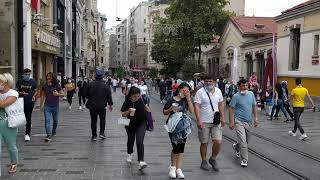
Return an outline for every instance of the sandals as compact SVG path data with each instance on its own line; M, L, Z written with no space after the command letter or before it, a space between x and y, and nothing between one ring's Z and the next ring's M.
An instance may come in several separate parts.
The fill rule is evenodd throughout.
M10 165L9 170L8 168L8 173L13 174L17 172L17 164L13 165Z

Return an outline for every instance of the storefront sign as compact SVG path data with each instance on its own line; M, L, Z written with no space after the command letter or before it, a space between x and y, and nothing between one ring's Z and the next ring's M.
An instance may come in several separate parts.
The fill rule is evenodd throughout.
M313 59L312 62L313 67L314 66L319 65L319 59Z
M57 36L45 29L33 23L32 26L32 49L49 53L54 54L58 54L60 53L60 49L61 43L60 45L60 40Z

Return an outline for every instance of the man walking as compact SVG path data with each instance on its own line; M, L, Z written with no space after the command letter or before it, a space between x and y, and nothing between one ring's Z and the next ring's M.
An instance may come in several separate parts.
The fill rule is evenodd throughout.
M214 78L207 75L203 77L204 81L204 87L198 90L195 96L195 113L197 121L199 140L201 144L200 147L200 152L202 160L201 167L202 169L207 171L210 169L207 160L207 148L210 139L213 143L212 148L212 154L210 158L209 157L209 161L214 171L220 171L217 162L217 158L221 148L222 138L222 127L224 127L224 106L223 97L222 93L220 89L215 87L216 82Z
M82 77L82 79L81 77L77 84L78 90L79 105L79 109L85 108L86 100L85 96L86 94L87 85L87 81L86 77ZM82 101L83 103L83 107L82 106Z
M31 120L32 114L34 107L36 99L37 93L37 84L35 80L31 79L31 70L29 69L24 69L22 77L22 79L17 82L16 86L16 90L19 92L19 96L24 98L24 111L27 123L26 122L25 141L30 141L31 124Z
M300 138L301 140L305 140L307 137L300 123L300 119L301 115L304 111L305 101L305 96L309 96L308 97L313 106L313 108L315 107L314 103L309 94L307 89L302 86L302 82L300 78L297 78L296 81L296 85L297 87L292 90L291 94L291 98L293 106L294 121L295 121L294 127L293 131L289 131L289 135L294 136L296 136L296 131L298 127L299 129L301 134Z
M252 126L252 112L254 115L254 127L258 127L257 104L253 92L248 91L248 85L247 80L243 79L237 82L240 92L237 92L232 98L230 103L229 116L229 127L231 130L235 129L237 136L237 143L233 145L233 149L234 147L237 157L241 157L241 167L247 167L248 163L248 142L250 134L250 130Z
M102 139L106 139L106 136L104 132L105 130L106 107L109 105L109 110L112 111L112 106L113 104L110 86L106 85L104 81L103 80L104 72L101 70L96 70L96 74L95 79L94 81L89 83L86 94L88 101L86 105L86 106L90 111L91 123L92 137L92 141L96 141L97 139L97 118L99 114L100 120L100 138Z
M113 92L115 93L117 88L118 82L118 80L114 77L112 80Z

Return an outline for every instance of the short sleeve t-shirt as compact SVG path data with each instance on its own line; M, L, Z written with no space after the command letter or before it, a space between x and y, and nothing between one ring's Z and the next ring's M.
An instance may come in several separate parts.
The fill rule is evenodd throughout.
M19 96L24 98L24 104L26 104L33 103L32 99L35 93L35 91L37 87L36 81L32 79L31 79L28 81L21 80L17 82L16 86L16 90L19 92L25 92L29 94L27 95L21 95Z
M145 116L145 106L143 100L140 98L137 102L133 102L129 99L127 97L121 108L121 112L123 112L127 111L131 108L135 108L136 110L134 116L130 116L126 117L130 119L130 123L129 126L133 126L134 125L146 123Z
M235 109L235 118L240 121L243 122L252 122L252 114L253 106L257 105L256 100L254 94L250 91L249 91L245 94L237 93L233 96L229 106Z
M14 97L18 98L19 97L19 93L16 91L12 89L9 90L9 91L3 94L0 94L0 100L4 100L8 98L9 97ZM4 108L0 108L0 120L7 120L7 115Z
M308 90L306 88L299 86L297 87L292 90L291 94L293 98L293 107L304 107L305 105L304 101L305 97L308 93Z
M43 87L42 89L44 92L46 97L45 101L45 105L49 106L50 107L55 107L59 105L59 97L54 96L53 93L55 91L59 92L60 91L62 90L61 86L58 84L50 86L46 83Z
M112 79L112 84L113 86L117 86L118 82L115 78L113 81Z
M141 95L146 95L148 91L148 89L147 85L140 85L139 88L141 92Z
M209 93L214 110L213 112L211 107L209 98L207 92L205 88L202 88L197 91L197 92L194 99L195 103L201 104L200 105L200 112L203 124L204 123L213 123L213 120L215 112L219 112L218 102L223 102L223 96L221 91L219 88L215 88L215 90L213 94L211 93Z
M167 104L165 104L163 109L165 110L169 109L172 105L173 103L177 103L179 104L177 110L177 112L187 112L188 110L188 104L186 99L184 98L179 101L177 101L173 98L175 97L171 97L166 103ZM171 111L169 117L176 112Z

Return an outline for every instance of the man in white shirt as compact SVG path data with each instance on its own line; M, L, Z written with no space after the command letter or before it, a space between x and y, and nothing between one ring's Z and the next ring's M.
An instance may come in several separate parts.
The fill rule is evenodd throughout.
M112 83L114 93L115 91L116 93L116 87L117 89L118 82L116 78L113 78Z
M209 162L212 166L213 170L219 171L219 169L216 161L221 148L222 134L222 127L224 127L224 105L222 93L220 89L215 86L216 82L215 78L214 78L207 75L203 77L204 83L204 87L198 90L195 96L195 113L197 121L199 140L201 144L200 147L200 152L202 160L201 167L202 169L207 171L210 169L207 160L207 148L210 138L213 143L212 150L212 154L210 158L209 157ZM219 120L219 112L220 114L220 123Z

